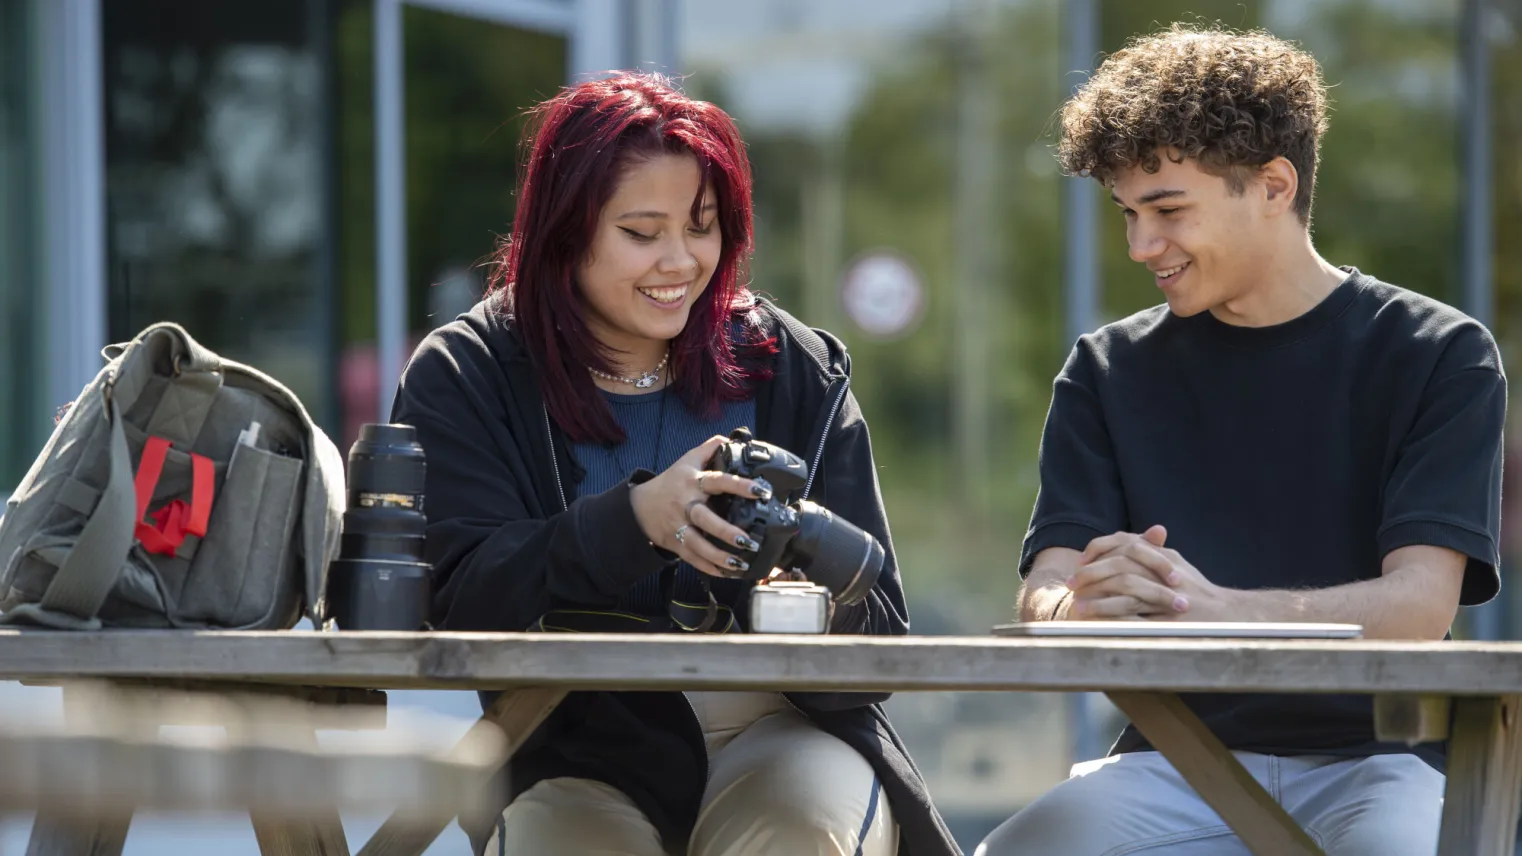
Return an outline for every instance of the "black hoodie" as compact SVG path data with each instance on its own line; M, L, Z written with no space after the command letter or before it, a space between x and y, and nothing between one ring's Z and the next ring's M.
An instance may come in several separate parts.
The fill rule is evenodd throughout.
M582 474L567 439L551 421L526 350L497 301L490 299L423 339L402 376L391 420L415 426L426 456L427 558L435 570L434 625L453 631L523 631L552 608L611 607L639 580L664 568L672 556L653 547L636 522L626 484L567 502ZM707 759L699 723L684 694L674 692L573 692L520 749L495 781L495 810L459 819L480 854L500 812L517 795L543 779L570 776L602 781L626 793L655 825L669 853L684 853L706 783ZM835 611L831 633L906 635L908 618L864 419L849 389L850 361L842 344L827 333L810 329L764 300L757 308L762 328L778 342L772 378L757 387L755 436L801 455L812 467L808 497L878 538L887 556L876 587L860 603ZM788 699L817 725L862 753L878 773L901 833L901 856L960 854L912 761L881 708L886 693L787 693ZM736 605L743 624L746 599L733 597L740 581L714 580L715 595Z

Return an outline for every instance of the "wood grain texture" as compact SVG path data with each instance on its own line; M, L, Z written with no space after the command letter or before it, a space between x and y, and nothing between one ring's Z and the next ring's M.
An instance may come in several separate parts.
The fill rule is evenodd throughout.
M1517 826L1522 794L1522 694L1492 698L1466 698L1455 701L1447 766L1448 772L1439 848L1439 856L1512 856L1516 851Z
M1110 692L1108 697L1218 815L1229 825L1250 851L1259 856L1326 856L1323 850L1240 764L1228 749L1174 693Z
M351 856L348 844L337 816L317 821L291 820L254 813L251 817L256 839L262 856Z
M490 765L493 771L508 760L512 754L554 710L566 695L566 690L559 688L524 688L501 694L491 707L453 750L456 757L474 751L468 746L472 734L483 728L500 731L504 739L503 750ZM455 818L457 811L441 811L433 814L412 810L395 812L360 850L359 856L420 856Z
M25 856L121 856L131 820L131 813L85 818L79 818L53 812L40 812L34 822Z
M658 637L649 635L305 632L129 632L72 633L0 630L0 678L157 677L379 688L499 689L520 686L557 686L577 689L892 690L1125 690L1488 695L1522 693L1522 643L1241 640L1034 639L975 637L772 637L758 636Z
M257 810L280 815L305 815L320 809L386 811L403 804L455 812L479 799L479 778L487 772L483 764L409 753L396 746L369 751L357 748L304 751L274 746L203 746L101 736L34 734L0 736L4 775L0 775L0 805L11 811L50 810L78 817L139 809L197 811Z
M1452 699L1441 695L1405 694L1381 694L1374 698L1374 721L1376 738L1381 741L1400 742L1413 746L1425 742L1439 742L1450 736Z

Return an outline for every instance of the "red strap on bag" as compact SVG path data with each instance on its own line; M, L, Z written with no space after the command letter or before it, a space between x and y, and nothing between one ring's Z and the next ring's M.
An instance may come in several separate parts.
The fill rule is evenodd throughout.
M215 471L212 460L197 454L192 454L193 478L191 513L186 526L186 533L200 537L206 536L213 500Z
M149 553L174 556L188 535L205 536L214 499L214 466L211 459L192 453L192 491L190 504L176 498L151 514L152 526L143 520L160 477L170 444L168 440L155 436L147 439L134 482L137 504L135 536Z
M148 438L142 454L135 480L135 491L137 502L135 519L140 525L148 506L161 475L163 465L170 443L164 438L154 436Z

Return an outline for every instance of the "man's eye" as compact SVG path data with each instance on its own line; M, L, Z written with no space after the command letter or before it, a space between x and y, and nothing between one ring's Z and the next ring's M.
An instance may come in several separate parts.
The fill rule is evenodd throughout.
M1158 209L1158 213L1164 216L1170 216L1181 210L1181 209L1175 207L1173 208L1162 208Z
M623 227L619 227L622 231L635 240L648 243L654 240L655 236L651 235L647 235L631 229Z

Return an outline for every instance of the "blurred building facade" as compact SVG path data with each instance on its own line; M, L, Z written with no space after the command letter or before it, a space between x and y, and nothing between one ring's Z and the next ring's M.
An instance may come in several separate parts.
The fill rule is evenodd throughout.
M1036 487L1035 452L1052 380L1076 334L1158 301L1146 273L1126 258L1121 222L1092 183L1059 177L1051 150L1054 111L1095 58L1163 22L1197 19L1272 30L1313 50L1336 89L1318 186L1316 240L1326 257L1458 305L1490 324L1513 362L1522 342L1522 0L319 0L0 0L0 415L0 484L14 485L45 439L54 414L100 367L99 348L162 318L181 322L210 347L266 369L293 388L345 449L362 422L378 419L412 342L475 301L485 258L510 226L522 109L580 75L635 65L681 74L690 93L718 102L738 118L755 166L758 222L754 285L850 345L919 633L978 632L1007 617L1017 583L1012 567ZM897 715L969 851L985 827L1059 778L1074 755L1103 751L1101 727L1070 725L1075 710L1105 721L1105 707L1045 697L935 696L894 699ZM1462 634L1514 638L1522 634L1515 584L1495 606L1465 615ZM850 296L864 258L900 260L897 277L868 279L864 294L905 301L897 314ZM1515 556L1522 525L1508 502L1507 556Z

